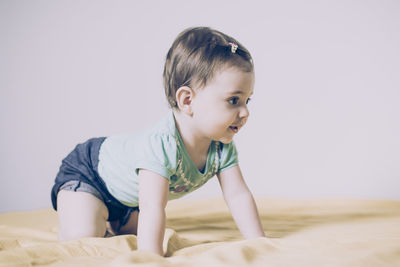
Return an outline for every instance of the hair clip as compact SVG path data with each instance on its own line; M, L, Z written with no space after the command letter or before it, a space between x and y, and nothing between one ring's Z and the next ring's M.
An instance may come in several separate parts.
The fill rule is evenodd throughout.
M231 45L231 51L232 53L236 53L237 48L238 50L238 45L234 43L230 42L229 43L230 47Z

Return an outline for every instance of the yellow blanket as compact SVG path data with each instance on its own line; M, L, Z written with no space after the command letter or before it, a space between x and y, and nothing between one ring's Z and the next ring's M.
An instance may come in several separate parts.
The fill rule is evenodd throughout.
M222 199L187 202L173 201L167 205L167 228L164 243L165 258L150 253L136 252L136 237L132 235L118 236L106 238L87 238L63 243L57 242L57 214L51 210L43 210L0 214L0 266L134 266L197 266L201 267L222 266L378 266L400 266L400 201L366 200L290 200L258 199L258 205L264 228L268 239L262 238L247 240L242 239Z

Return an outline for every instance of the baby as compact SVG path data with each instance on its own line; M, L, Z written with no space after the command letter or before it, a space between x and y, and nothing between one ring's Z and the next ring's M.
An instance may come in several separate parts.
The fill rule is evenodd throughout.
M175 40L167 55L163 75L165 91L171 110L163 119L152 128L140 133L97 138L93 138L77 146L63 161L51 192L53 208L57 210L59 221L59 239L63 241L87 237L104 237L109 231L113 234L137 234L139 250L150 251L161 255L166 221L165 208L168 200L179 198L199 188L216 175L219 181L225 200L240 231L245 238L255 238L264 236L254 199L243 178L238 162L237 151L233 142L233 137L245 124L249 116L247 105L253 92L254 82L254 70L252 58L246 48L233 38L213 29L204 27L186 29Z

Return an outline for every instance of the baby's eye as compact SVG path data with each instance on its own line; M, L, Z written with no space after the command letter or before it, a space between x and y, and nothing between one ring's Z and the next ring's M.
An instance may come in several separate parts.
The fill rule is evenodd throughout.
M234 97L230 99L229 98L228 102L233 105L236 105L238 103L239 99L239 97Z

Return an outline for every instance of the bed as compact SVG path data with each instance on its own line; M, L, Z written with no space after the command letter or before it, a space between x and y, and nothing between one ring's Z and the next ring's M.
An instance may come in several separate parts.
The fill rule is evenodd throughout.
M193 201L171 201L167 208L167 228L164 241L165 258L149 253L136 251L136 237L132 235L116 236L105 238L88 238L62 243L57 241L57 214L50 209L25 212L13 212L0 214L0 266L175 266L199 266L203 267L220 266L400 266L400 200L323 199L305 200L257 199L259 209L264 229L268 238L259 238L247 240L242 239L222 199L210 199Z

